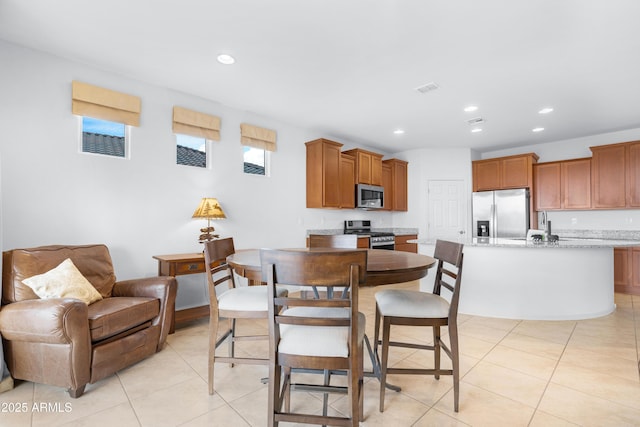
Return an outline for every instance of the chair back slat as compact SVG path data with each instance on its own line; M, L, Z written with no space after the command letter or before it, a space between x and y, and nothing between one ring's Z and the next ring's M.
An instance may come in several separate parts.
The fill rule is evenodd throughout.
M289 316L279 316L275 319L277 324L303 325L308 326L323 326L342 327L346 327L350 326L350 318L328 318Z
M463 244L441 240L437 240L434 253L434 258L438 259L438 263L434 285L433 293L441 296L441 291L443 287L452 293L449 308L449 319L455 319L457 314L462 273L463 259Z
M204 250L205 266L209 291L210 315L218 315L218 307L217 294L222 291L218 287L224 287L223 283L226 283L226 289L235 288L235 280L232 268L227 264L226 259L228 256L235 253L233 238L225 238L223 239L212 240L204 243Z
M292 307L314 307L337 308L348 308L350 305L348 298L318 299L287 297L283 297L279 298L275 298L274 303L279 306Z
M261 250L261 265L272 264L277 260L277 267L275 281L280 284L286 285L336 287L343 287L348 286L350 277L350 270L343 268L345 264L349 265L353 264L360 265L364 258L365 264L359 269L358 283L364 284L366 278L366 250L337 250L325 251L320 248L312 251L286 250ZM263 269L263 281L267 280L265 268Z

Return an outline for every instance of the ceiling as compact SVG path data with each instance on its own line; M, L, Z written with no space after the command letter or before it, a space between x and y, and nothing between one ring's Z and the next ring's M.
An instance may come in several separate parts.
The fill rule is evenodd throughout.
M0 39L50 53L153 84L206 98L230 107L307 128L319 136L371 146L391 153L414 148L467 147L481 151L553 141L640 127L640 0L539 0L526 2L509 0L153 0L105 0L97 3L84 0L0 0ZM222 65L215 60L219 53L229 53L237 59L234 65ZM483 117L482 132L472 133L468 120ZM439 88L422 94L416 88L432 82ZM539 109L553 106L554 112L541 116ZM468 104L480 107L472 113L462 111ZM545 127L543 132L531 132L534 127ZM392 133L401 128L405 134Z

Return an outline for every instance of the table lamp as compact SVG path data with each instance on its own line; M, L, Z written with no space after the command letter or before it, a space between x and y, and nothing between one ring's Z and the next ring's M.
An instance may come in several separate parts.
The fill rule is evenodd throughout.
M219 219L226 218L225 214L216 198L202 198L201 202L193 214L192 218L207 218L207 227L200 229L199 243L203 243L219 237L219 235L211 233L216 230L211 225L211 219Z

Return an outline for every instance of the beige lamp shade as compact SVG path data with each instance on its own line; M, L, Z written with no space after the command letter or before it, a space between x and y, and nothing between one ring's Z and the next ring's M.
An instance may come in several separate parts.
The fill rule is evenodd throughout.
M201 202L195 211L192 217L193 218L219 219L226 218L225 214L216 198L202 198Z
M202 198L201 202L193 214L192 218L200 218L207 219L207 227L199 229L201 233L199 239L200 243L212 240L219 237L217 234L213 234L215 228L211 224L211 219L221 219L226 218L225 214L216 198Z

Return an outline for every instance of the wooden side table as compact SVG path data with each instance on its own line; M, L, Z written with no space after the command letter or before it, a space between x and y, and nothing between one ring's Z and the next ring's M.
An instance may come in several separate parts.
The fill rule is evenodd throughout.
M204 273L206 272L204 257L204 253L186 253L184 254L154 255L153 258L158 260L158 276L174 276ZM175 323L190 321L206 317L209 317L209 305L202 306L176 311L174 306L174 314L170 332L171 333L175 332Z

